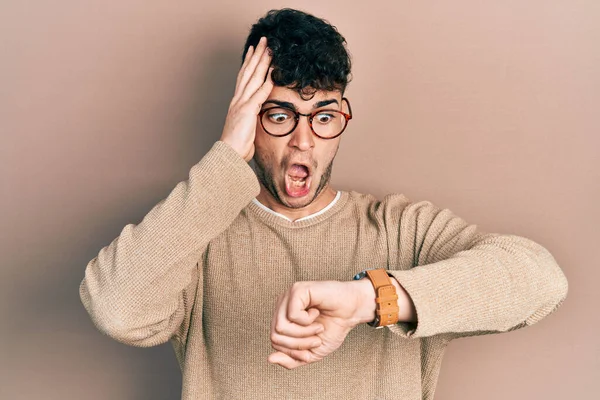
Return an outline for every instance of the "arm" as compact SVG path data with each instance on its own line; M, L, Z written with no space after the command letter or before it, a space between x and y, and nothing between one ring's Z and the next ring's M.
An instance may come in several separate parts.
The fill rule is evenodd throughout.
M221 138L190 172L189 180L179 183L169 195L152 209L138 225L128 224L112 243L101 250L98 256L88 263L80 289L81 300L96 326L103 332L124 343L139 346L151 346L163 343L173 337L181 344L185 341L192 307L197 298L201 302L202 276L201 257L210 241L226 229L249 202L260 193L260 188L257 177L247 163L253 157L257 114L273 88L273 83L269 68L271 57L266 48L266 40L262 39L255 50L250 46L237 78L235 92L229 108ZM177 352L178 360L182 352Z
M88 263L80 289L81 300L96 326L104 333L123 343L139 346L151 346L166 342L180 326L195 296L197 282L201 279L201 270L197 269L197 264L209 241L226 229L239 213L259 192L259 184L253 171L240 155L224 142L218 140L200 162L190 169L189 180L179 183L167 197L156 205L138 225L130 224L124 227L120 235L100 251L98 255Z
M390 272L413 300L418 320L418 324L401 322L389 328L403 337L423 337L446 333L457 337L506 332L535 324L558 308L566 297L568 289L567 279L548 250L531 240L520 236L488 233L478 231L476 225L470 225L447 209L441 209L427 201L411 203L403 196L392 195L386 199L386 228L391 239L397 243L397 250L390 255Z
M488 234L479 231L446 209L442 210L427 201L411 203L403 195L391 195L373 207L372 212L379 215L372 219L384 222L389 244L389 272L398 295L400 322L387 328L405 338L416 338L448 333L452 338L510 331L534 324L557 309L566 298L568 287L566 278L554 259L546 249L529 239L512 235ZM271 341L276 352L269 356L269 361L287 368L294 368L321 360L339 347L350 330L359 324L372 321L375 314L375 293L370 281L363 279L359 281L341 282L334 281L296 282L277 302L271 328Z

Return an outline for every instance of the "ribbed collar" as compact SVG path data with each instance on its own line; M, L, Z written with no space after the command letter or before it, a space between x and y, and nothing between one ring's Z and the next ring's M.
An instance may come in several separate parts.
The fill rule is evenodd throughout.
M247 209L268 225L275 225L290 228L300 228L314 225L326 220L339 211L345 206L348 201L349 196L349 192L342 191L338 191L338 196L337 201L333 201L322 210L312 215L308 218L304 217L296 221L291 221L277 214L271 210L265 210L266 206L253 201L248 204Z

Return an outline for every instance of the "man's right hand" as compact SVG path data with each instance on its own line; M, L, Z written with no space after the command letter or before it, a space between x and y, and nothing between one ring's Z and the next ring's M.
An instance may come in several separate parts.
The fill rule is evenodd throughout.
M242 156L246 161L250 161L254 154L254 141L256 133L257 117L263 104L268 97L274 85L271 76L273 67L269 68L272 57L269 53L266 37L261 37L256 49L249 47L242 66L238 74L234 96L230 104L223 131L220 140L228 144Z

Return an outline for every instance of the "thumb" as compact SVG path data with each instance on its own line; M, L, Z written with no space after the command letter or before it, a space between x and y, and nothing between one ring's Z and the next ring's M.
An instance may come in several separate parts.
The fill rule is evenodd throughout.
M307 314L307 319L308 323L306 324L309 324L315 321L318 316L320 315L320 311L316 308L310 308L306 310Z

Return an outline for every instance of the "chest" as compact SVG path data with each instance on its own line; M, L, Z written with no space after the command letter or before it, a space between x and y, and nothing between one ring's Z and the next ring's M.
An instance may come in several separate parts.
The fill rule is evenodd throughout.
M321 224L300 229L275 229L243 223L233 225L215 240L211 242L206 255L204 270L204 280L206 293L211 293L212 288L229 288L238 294L244 294L246 298L260 297L278 294L296 281L319 280L350 280L359 271L368 268L388 266L388 242L384 231L358 223L340 224Z
M330 280L348 281L358 272L367 268L388 266L388 243L384 232L374 227L358 222L331 224L320 224L299 229L273 229L263 226L257 226L242 220L231 226L221 235L209 244L204 262L203 275L205 318L212 318L216 315L228 315L227 320L211 322L229 324L234 320L254 321L261 327L269 327L272 311L278 296L297 281Z

